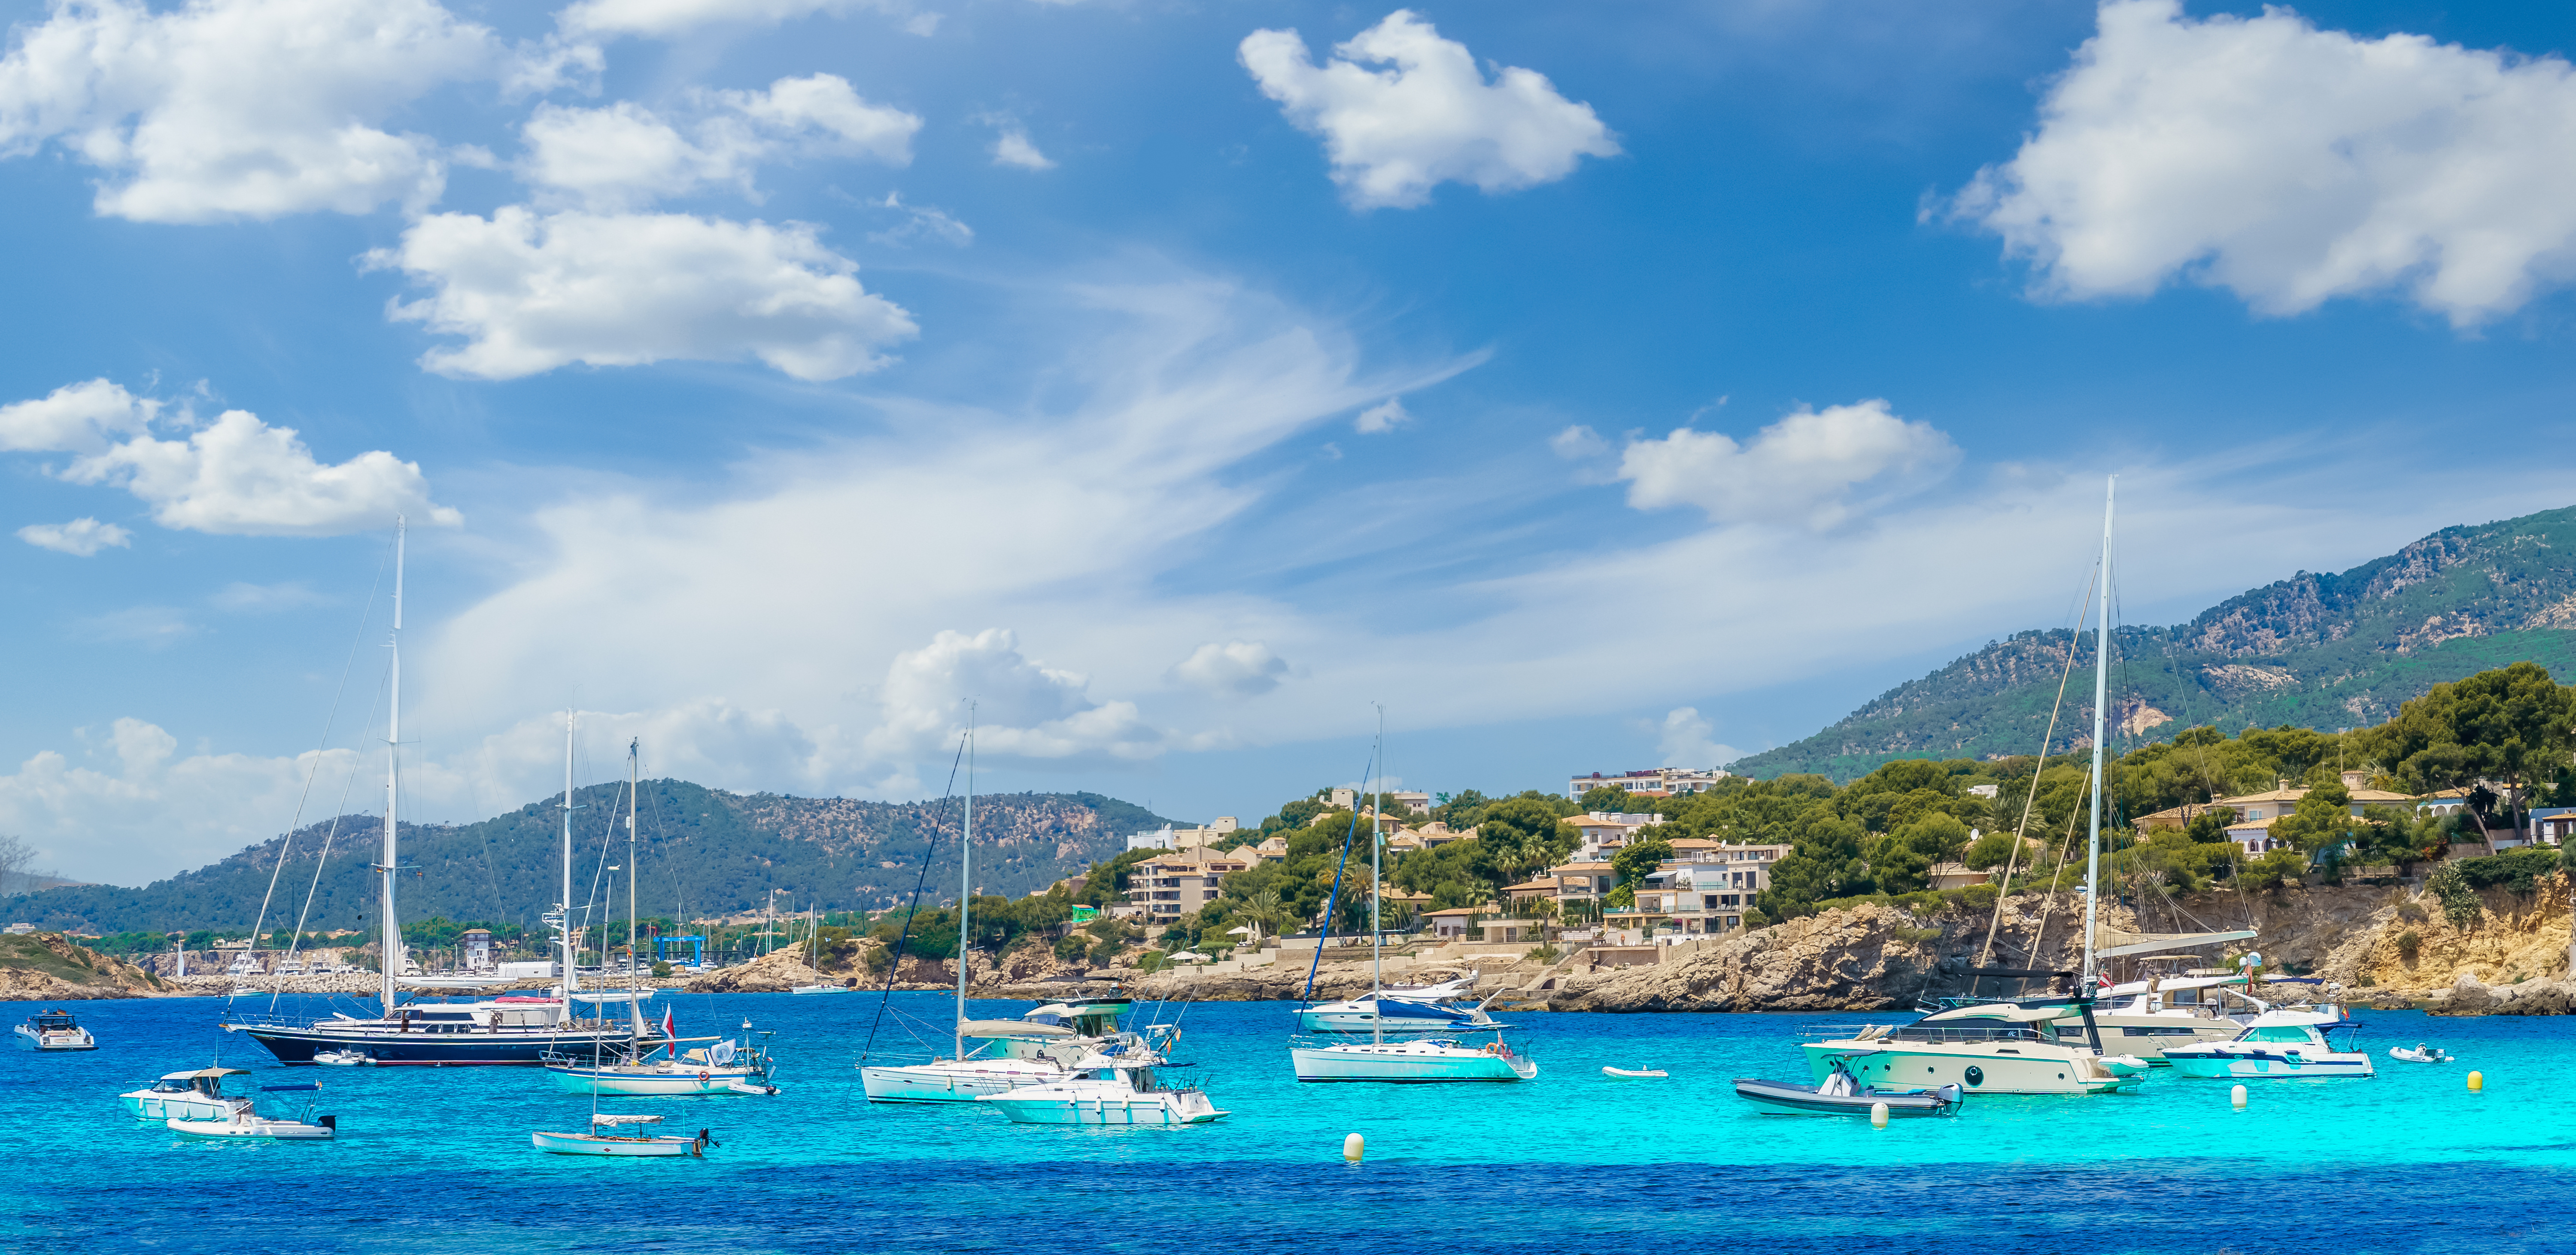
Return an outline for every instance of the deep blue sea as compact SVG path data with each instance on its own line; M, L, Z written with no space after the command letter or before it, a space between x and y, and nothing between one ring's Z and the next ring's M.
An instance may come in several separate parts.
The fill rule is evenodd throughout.
M75 1004L103 1048L79 1056L6 1052L0 1095L0 1245L11 1251L440 1252L1251 1251L1569 1255L1717 1250L1873 1252L2576 1252L2576 1128L2566 1078L2576 1019L2433 1019L2414 1012L2359 1012L2381 1074L2374 1080L2252 1082L2249 1110L2231 1110L2227 1082L2158 1074L2132 1096L1971 1099L1960 1118L1892 1122L1755 1115L1726 1084L1740 1074L1803 1079L1799 1028L1889 1016L1511 1014L1542 1072L1531 1084L1459 1086L1298 1086L1285 1053L1289 1003L1161 1006L1185 1028L1179 1053L1229 1118L1178 1130L1028 1128L979 1107L870 1107L852 1069L879 1005L873 996L665 995L683 1035L733 1030L745 1019L775 1034L783 1095L605 1099L603 1109L667 1112L674 1127L710 1127L721 1144L703 1160L592 1160L532 1151L530 1130L582 1128L591 1106L536 1069L280 1069L253 1043L215 1029L219 1000L179 999ZM255 1084L319 1080L341 1135L323 1144L195 1143L126 1116L114 1097L159 1075L217 1062L253 1068ZM878 1057L909 1062L945 1030L950 1003L936 994L898 994L876 1036ZM2387 1060L2387 1046L2439 1043L2462 1061L2429 1067ZM1605 1079L1603 1065L1668 1069L1664 1081ZM978 1017L1013 1017L1033 1003L975 1002ZM1341 1162L1348 1132L1366 1136L1364 1164ZM37 1007L0 1003L11 1026Z

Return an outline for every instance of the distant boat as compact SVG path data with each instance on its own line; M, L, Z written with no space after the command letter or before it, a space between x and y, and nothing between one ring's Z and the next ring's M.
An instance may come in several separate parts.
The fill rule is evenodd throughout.
M592 1133L531 1132L532 1147L548 1153L616 1157L702 1157L706 1149L718 1144L704 1128L693 1137L615 1133L617 1128L661 1123L662 1115L602 1114L594 1112L591 1119Z
M2357 1030L2358 1025L2344 1016L2341 1008L2330 1005L2313 1010L2285 1009L2261 1015L2233 1041L2167 1048L2166 1057L2182 1075L2205 1078L2272 1079L2328 1077L2370 1078L2376 1074L2371 1055L2358 1050L2335 1051L2326 1034L2339 1030Z
M1150 1051L1138 1050L1115 1055L1084 1057L1066 1079L978 1097L977 1101L995 1106L1015 1123L1117 1127L1164 1127L1209 1123L1231 1113L1215 1108L1203 1090L1195 1085L1167 1086L1155 1070L1165 1059Z
M852 992L849 987L838 984L823 983L817 984L794 986L789 992L796 995L840 994Z
M748 1031L740 1042L726 1038L675 1039L665 1044L677 1053L660 1053L658 1048L639 1053L595 1053L591 1056L549 1055L544 1064L562 1088L571 1092L637 1096L680 1096L722 1093L773 1094L779 1092L770 1079L774 1064L766 1050L750 1041ZM688 1040L708 1043L680 1052L675 1048Z
M1645 1069L1631 1070L1608 1066L1604 1066L1601 1070L1604 1075L1616 1078L1647 1078L1660 1079L1668 1077L1668 1072L1660 1069Z
M374 1066L375 1060L370 1056L355 1050L332 1050L316 1052L313 1058L315 1064L327 1066Z
M227 1116L241 1097L223 1090L224 1077L250 1075L246 1070L218 1066L167 1074L150 1087L120 1095L120 1101L135 1118L158 1121L172 1119L215 1119Z
M60 1010L40 1012L15 1028L14 1037L17 1045L23 1049L42 1052L95 1050L97 1046L95 1039L87 1029L80 1027L70 1013Z
M164 1121L166 1129L186 1136L213 1139L309 1141L335 1139L336 1115L314 1116L310 1100L302 1112L292 1117L258 1111L253 1097L231 1098L230 1109L219 1116L208 1118L173 1117ZM320 1085L307 1083L260 1087L263 1094L319 1091Z

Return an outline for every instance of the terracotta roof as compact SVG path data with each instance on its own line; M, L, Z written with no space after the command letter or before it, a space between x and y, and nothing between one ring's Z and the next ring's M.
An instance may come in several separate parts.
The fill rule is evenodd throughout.
M1536 891L1553 891L1559 887L1558 882L1552 879L1535 879L1504 887L1504 893L1523 890Z
M1460 908L1451 908L1420 913L1425 917L1452 916L1471 916L1489 912L1491 907L1464 907Z

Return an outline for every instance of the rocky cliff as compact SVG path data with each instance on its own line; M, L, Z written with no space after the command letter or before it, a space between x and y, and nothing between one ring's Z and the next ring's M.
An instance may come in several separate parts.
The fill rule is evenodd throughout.
M52 1002L149 996L166 990L163 981L135 966L92 951L56 933L40 933L0 936L0 1001Z

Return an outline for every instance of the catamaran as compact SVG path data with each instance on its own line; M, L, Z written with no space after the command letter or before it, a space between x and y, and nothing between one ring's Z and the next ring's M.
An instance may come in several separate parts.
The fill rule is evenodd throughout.
M393 603L385 815L379 875L381 982L379 1014L368 1018L337 1012L326 1018L300 1018L268 1013L228 1013L220 1024L225 1031L246 1033L287 1066L314 1064L319 1051L354 1051L384 1066L538 1065L546 1053L587 1053L592 1047L620 1046L655 1035L637 1006L634 991L581 990L577 969L577 936L571 920L572 868L573 754L576 718L568 712L562 858L563 902L544 918L560 930L562 982L551 996L501 996L466 1002L408 1004L402 986L428 990L472 988L481 978L405 978L407 960L396 907L399 861L397 817L401 695L399 639L402 626L404 526L397 520ZM627 1003L626 1023L607 1017L606 1004ZM585 1003L601 1006L600 1014L585 1017L579 1009Z

